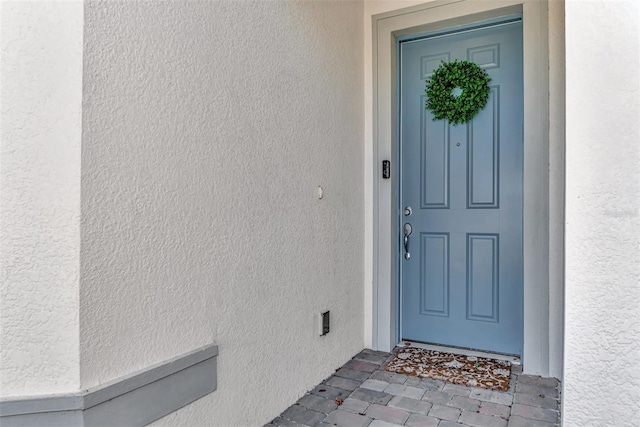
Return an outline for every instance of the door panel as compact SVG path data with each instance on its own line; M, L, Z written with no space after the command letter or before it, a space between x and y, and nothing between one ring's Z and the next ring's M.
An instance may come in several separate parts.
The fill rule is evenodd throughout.
M499 150L498 110L499 88L495 86L490 89L489 98L486 106L478 115L475 120L468 124L467 175L468 180L467 187L467 208L498 208ZM479 124L484 124L474 126L474 121Z
M431 115L427 118L428 110L424 109L421 113L421 125L420 127L423 132L420 137L421 142L426 140L425 134L429 134L428 143L421 144L420 163L421 208L425 209L430 208L449 208L449 148L448 127L444 121L433 121ZM426 102L426 95L421 97L421 102L424 106Z
M400 43L400 141L401 161L400 222L413 226L408 244L411 255L410 259L401 258L401 335L403 339L515 354L522 353L523 315L522 182L523 147L522 26L519 22L467 32ZM434 121L430 112L425 109L425 82L441 62L455 59L474 61L489 73L491 88L487 105L471 122L456 126L449 125L445 120ZM412 216L403 216L405 206L412 206Z
M421 314L427 314L441 316L448 316L449 312L449 235L444 233L421 233L420 237L421 239L420 252L422 256L421 260L420 281L420 299L421 305L420 310Z
M467 234L467 264L466 268L467 274L467 319L498 322L498 248L499 234Z

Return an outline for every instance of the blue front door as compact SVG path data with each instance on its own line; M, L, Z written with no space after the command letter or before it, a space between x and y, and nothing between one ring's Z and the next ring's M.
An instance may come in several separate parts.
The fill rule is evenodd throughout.
M401 187L399 200L401 301L401 339L521 355L523 344L523 89L522 24L518 21L449 35L402 42L400 48L400 126ZM470 60L486 70L491 78L489 99L485 108L470 122L454 126L443 120L435 120L425 106L425 82L440 63L456 60ZM405 249L404 230L407 223L411 229Z

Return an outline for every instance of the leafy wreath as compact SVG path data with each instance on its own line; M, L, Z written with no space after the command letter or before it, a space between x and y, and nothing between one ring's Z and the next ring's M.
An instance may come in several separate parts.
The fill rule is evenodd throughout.
M425 90L427 97L426 108L432 112L435 120L448 119L451 124L455 125L467 122L473 118L487 103L490 89L488 84L491 80L486 71L482 69L473 62L455 60L451 62L444 62L438 67L427 81ZM457 88L462 92L456 97L452 91Z

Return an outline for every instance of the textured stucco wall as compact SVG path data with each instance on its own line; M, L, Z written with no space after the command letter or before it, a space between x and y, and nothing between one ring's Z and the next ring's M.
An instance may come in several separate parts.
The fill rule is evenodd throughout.
M1 80L0 215L1 219L0 234L0 324L2 329L0 341L0 389L3 396L29 395L73 391L79 389L78 297L80 186L80 152L81 130L83 7L81 2L22 1L1 3Z
M81 348L81 386L89 387L215 341L219 346L218 391L159 421L157 425L261 425L270 420L363 347L363 105L362 2L221 2L89 1L85 3L83 147L82 155ZM331 309L332 331L326 338L317 336L317 314ZM317 186L324 187L324 199L317 200Z
M566 279L563 419L566 426L640 426L640 314L640 126L640 91L638 73L640 66L640 4L636 1L598 2L567 1L566 6L566 146Z

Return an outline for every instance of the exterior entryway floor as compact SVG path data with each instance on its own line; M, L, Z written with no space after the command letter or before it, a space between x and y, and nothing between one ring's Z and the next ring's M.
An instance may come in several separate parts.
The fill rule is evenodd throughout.
M560 425L560 389L558 380L522 374L520 366L513 364L509 391L500 392L400 374L385 371L383 366L392 359L393 354L365 349L324 381L266 426L311 426L326 427L335 425L345 427L435 426L442 427L466 426L483 427L496 426L519 427L547 427Z

